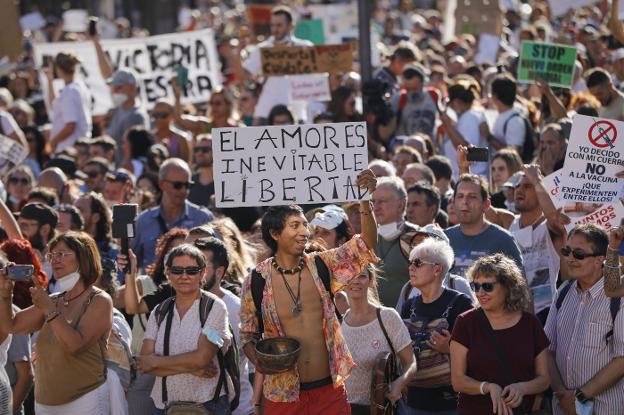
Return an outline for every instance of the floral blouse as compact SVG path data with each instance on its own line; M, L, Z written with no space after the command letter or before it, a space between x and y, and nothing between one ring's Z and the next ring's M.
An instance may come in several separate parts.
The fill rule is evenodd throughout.
M328 267L332 275L331 286L333 292L341 290L371 262L376 263L378 259L357 234L348 242L337 248L323 252L304 255L305 262L313 277L323 303L323 329L326 345L329 352L329 365L334 387L342 385L355 365L340 330L340 323L336 317L334 305L319 276L314 259L318 254ZM266 281L262 301L262 312L265 338L276 337L285 335L279 321L272 288L271 257L258 265L257 270ZM290 371L274 375L266 375L263 390L265 397L274 402L294 402L299 400L299 376L296 368ZM260 337L255 305L253 300L250 275L244 280L241 297L240 326L242 344L258 341Z

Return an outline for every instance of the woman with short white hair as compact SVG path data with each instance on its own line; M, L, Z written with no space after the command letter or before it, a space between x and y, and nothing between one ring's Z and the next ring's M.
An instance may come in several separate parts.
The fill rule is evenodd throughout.
M473 308L473 300L464 294L444 286L443 281L454 261L453 249L444 241L434 238L426 238L423 242L413 248L410 254L409 266L410 284L420 291L419 295L407 300L402 309L401 316L410 334L414 354L417 361L418 371L408 387L408 405L410 414L425 415L433 414L440 415L456 414L457 396L451 385L450 356L450 333L458 315Z

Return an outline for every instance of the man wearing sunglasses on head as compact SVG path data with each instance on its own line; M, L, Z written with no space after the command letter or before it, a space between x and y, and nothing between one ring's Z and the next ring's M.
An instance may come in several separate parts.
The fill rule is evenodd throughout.
M553 415L574 414L620 414L624 405L624 314L620 310L623 304L618 297L610 299L605 295L605 284L602 277L605 258L608 250L609 239L605 230L593 224L584 224L573 227L568 236L567 245L560 250L565 259L571 279L562 285L550 309L545 331L550 341L549 369L553 394Z
M154 262L156 241L160 235L165 233L173 227L191 228L212 221L214 218L211 212L205 208L188 201L189 190L192 185L190 168L186 162L177 158L166 159L159 169L159 184L162 194L162 199L160 205L144 212L138 217L136 225L136 235L132 243L132 248L137 257L139 267L142 268Z
M543 185L539 165L526 165L524 169L524 174L515 187L514 198L516 209L519 213L514 219L509 229L518 243L522 254L524 275L531 290L533 311L544 325L556 290L558 277L561 269L562 279L567 279L567 269L565 257L559 257L559 250L566 245L567 234L560 215Z

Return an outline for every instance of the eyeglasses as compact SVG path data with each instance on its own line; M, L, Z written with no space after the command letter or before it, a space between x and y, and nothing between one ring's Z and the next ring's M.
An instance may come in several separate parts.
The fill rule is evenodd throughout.
M10 177L8 181L11 184L15 184L28 185L30 182L31 181L27 178Z
M84 171L85 174L90 178L95 178L99 176L101 174L97 171L91 170L93 171Z
M167 180L165 180L163 181L167 182L171 183L174 188L174 189L179 190L183 188L189 189L189 188L195 183L191 181L187 182L175 181Z
M410 261L409 260L409 265L418 268L422 267L424 265L437 265L436 263L424 261L423 260L419 258L416 258Z
M198 146L200 147L195 147L194 150L195 153L208 153L212 152L212 147L204 146Z
M203 269L204 268L196 266L194 267L171 267L170 269L170 273L177 276L180 276L184 274L193 277L199 274Z
M71 252L52 252L48 253L45 255L45 259L49 262L54 262L63 260L64 258L73 254L75 253L70 251Z
M565 246L560 249L561 254L565 257L568 257L571 253L576 260L582 260L587 258L590 257L595 257L603 255L599 253L586 253L581 250L575 249L570 248L569 246Z
M166 118L170 116L170 113L166 112L153 112L152 115L153 118L158 119L162 119Z
M484 292L489 293L493 292L495 288L495 285L499 282L495 281L493 282L489 282L479 283L471 282L470 285L471 289L476 293L482 289L483 289Z

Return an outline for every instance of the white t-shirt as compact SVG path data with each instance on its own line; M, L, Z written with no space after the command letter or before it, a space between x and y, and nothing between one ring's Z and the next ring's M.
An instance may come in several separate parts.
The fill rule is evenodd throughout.
M51 137L56 136L68 123L75 122L76 127L73 133L68 137L57 145L54 153L58 153L65 149L73 146L77 139L82 138L90 138L92 129L91 110L91 94L82 81L74 81L63 88L52 104L52 124Z
M515 146L519 148L523 147L526 130L525 124L521 116L515 116L511 118L513 114L520 113L516 108L512 108L499 114L493 126L492 133L496 138L507 146ZM503 127L509 118L506 128Z
M196 351L199 339L206 330L215 331L224 342L223 350L228 346L231 339L231 334L228 327L228 313L225 303L213 294L207 293L214 298L214 303L203 328L201 325L199 311L199 299L197 299L181 319L175 305L173 309L173 317L170 334L170 340L169 355L175 355ZM169 401L189 401L199 403L203 403L213 399L219 377L207 378L200 378L189 373L167 376L167 390ZM150 315L144 338L155 341L155 354L163 356L166 320L158 326L156 319L155 308ZM151 393L151 397L157 409L164 409L165 405L162 401L162 377L157 376ZM218 368L218 360L215 354L212 364ZM224 387L221 394L225 394ZM233 391L232 386L228 390Z
M267 118L272 108L276 105L282 104L289 105L289 85L288 78L284 76L273 76L267 78L254 111L254 117ZM251 50L248 58L243 63L242 67L254 76L262 75L260 49L276 46L274 37L272 35L269 39L259 44ZM311 41L290 37L278 45L286 46L313 46ZM300 109L293 112L301 113Z
M460 133L467 142L477 147L487 147L487 141L481 137L480 129L480 125L486 122L484 111L479 109L469 109L461 114L455 126L456 130ZM457 158L456 147L448 136L445 137L444 150L445 156L450 159L453 170L454 177L458 177L459 173L457 163ZM470 172L481 175L488 175L489 171L489 167L488 163L479 162L473 164Z
M519 217L516 217L510 226L509 230L515 238L521 250L526 280L532 293L534 304L534 311L536 314L550 306L554 297L558 275L560 270L560 258L552 242L547 225L545 220L534 228L531 225L520 229L520 224Z
M253 412L254 408L253 403L253 389L248 377L249 369L249 362L244 352L239 349L240 388L241 387L239 402L237 409L233 411L233 415L247 415ZM222 299L227 308L228 312L229 323L232 328L236 342L239 348L242 346L240 339L240 298L228 290L224 289L225 294Z
M13 117L9 112L5 111L0 111L0 117L1 129L0 131L2 134L7 136L11 134L19 128L16 122Z
M357 327L349 326L346 321L349 312L347 312L341 326L341 331L355 362L357 366L353 370L345 383L349 403L353 404L370 405L370 393L373 369L377 355L381 352L392 351L377 319L365 325ZM395 351L398 353L412 343L409 333L400 316L393 308L381 307L381 318Z

